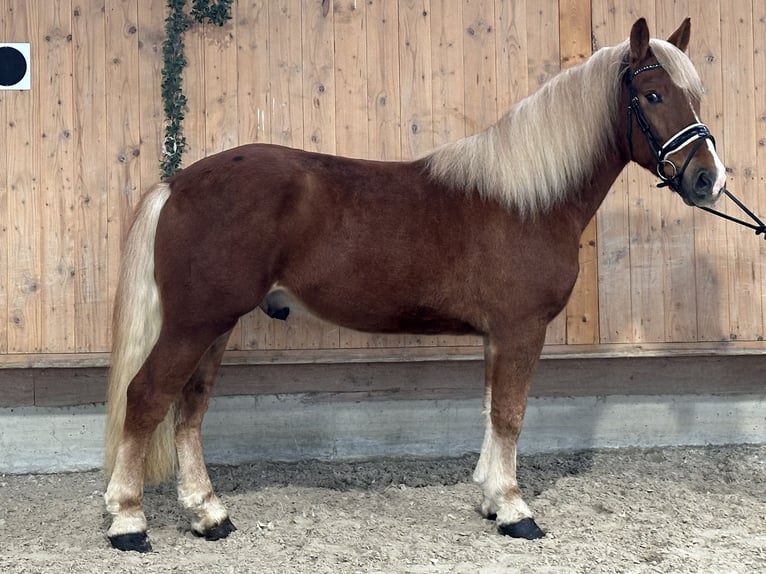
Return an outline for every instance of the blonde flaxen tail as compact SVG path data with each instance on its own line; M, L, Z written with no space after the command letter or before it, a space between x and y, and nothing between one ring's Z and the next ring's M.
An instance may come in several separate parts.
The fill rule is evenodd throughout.
M142 366L158 339L162 322L160 295L154 274L154 250L155 236L160 213L170 195L170 187L163 182L154 186L141 200L123 250L113 317L113 337L108 387L105 474L110 478L114 467L118 445L122 437L125 418L128 386ZM174 474L177 466L175 446L175 410L172 406L170 411L154 432L145 460L145 480L150 481L160 481Z

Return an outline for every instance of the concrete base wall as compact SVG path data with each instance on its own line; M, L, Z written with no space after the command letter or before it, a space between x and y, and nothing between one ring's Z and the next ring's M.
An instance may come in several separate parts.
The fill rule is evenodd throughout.
M307 458L346 459L399 455L454 456L479 450L484 432L480 399L389 400L333 402L315 394L214 397L204 423L205 450L210 463L235 464L260 459L290 460ZM766 443L766 393L721 396L696 395L569 397L530 398L520 445L521 453L532 453L595 448L746 443ZM104 409L103 404L72 407L25 407L0 409L0 472L9 473L74 471L101 467L103 453Z

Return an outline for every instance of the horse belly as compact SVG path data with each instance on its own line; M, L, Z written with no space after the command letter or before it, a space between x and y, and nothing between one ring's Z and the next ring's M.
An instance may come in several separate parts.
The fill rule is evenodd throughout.
M320 296L305 295L300 298L283 285L277 283L268 293L261 306L268 315L294 318L303 315L311 315L344 327L364 332L383 333L442 334L478 334L477 328L468 321L457 317L445 309L438 309L425 305L419 305L397 300L395 298L375 301L357 297L348 298L341 295L333 297L325 293Z

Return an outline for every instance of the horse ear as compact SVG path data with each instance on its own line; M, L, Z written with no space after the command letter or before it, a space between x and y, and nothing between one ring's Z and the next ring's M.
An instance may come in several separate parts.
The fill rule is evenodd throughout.
M645 18L639 18L634 24L631 30L630 39L630 52L631 64L635 65L644 60L648 54L650 37L647 23Z
M668 42L679 48L680 50L685 52L688 46L690 38L690 18L686 18L675 32L668 38Z

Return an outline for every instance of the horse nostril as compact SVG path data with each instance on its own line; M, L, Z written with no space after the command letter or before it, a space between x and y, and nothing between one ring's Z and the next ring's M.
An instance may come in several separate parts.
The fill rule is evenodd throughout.
M701 196L709 193L712 189L714 181L710 174L707 170L700 170L697 179L695 183L695 192Z

